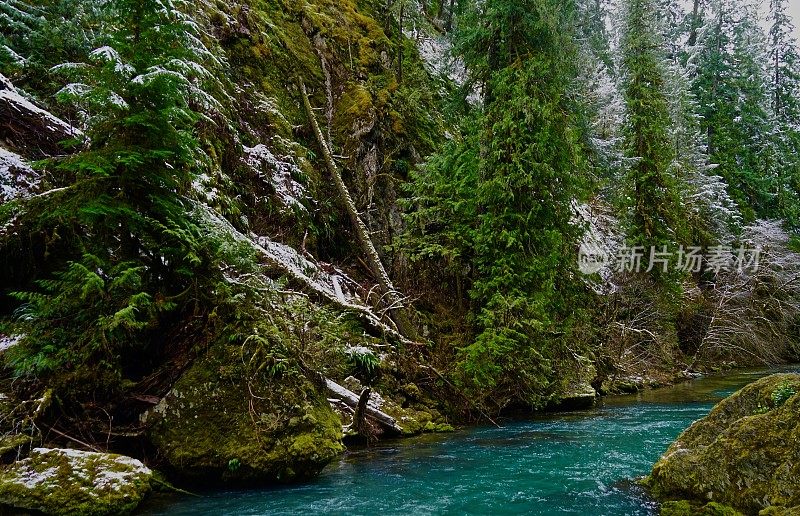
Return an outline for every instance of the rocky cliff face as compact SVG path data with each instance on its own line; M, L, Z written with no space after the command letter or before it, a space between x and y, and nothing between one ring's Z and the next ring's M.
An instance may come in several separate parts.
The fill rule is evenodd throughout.
M693 514L702 513L698 507L710 502L722 503L746 514L797 514L800 509L800 398L800 374L778 374L760 380L746 387L718 404L707 417L696 422L675 441L655 466L646 481L656 496L663 500L686 500L682 502L665 504L664 514Z

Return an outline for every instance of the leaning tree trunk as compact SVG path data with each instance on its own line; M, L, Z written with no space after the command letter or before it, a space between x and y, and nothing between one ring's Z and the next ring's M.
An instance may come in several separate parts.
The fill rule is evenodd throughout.
M389 302L391 315L399 330L402 335L412 340L416 339L416 332L408 317L401 297L393 285L381 261L377 251L370 237L368 229L359 215L353 200L329 149L315 116L303 80L298 80L304 106L325 160L326 165L334 181L339 197L347 212L371 272L379 283L382 293Z

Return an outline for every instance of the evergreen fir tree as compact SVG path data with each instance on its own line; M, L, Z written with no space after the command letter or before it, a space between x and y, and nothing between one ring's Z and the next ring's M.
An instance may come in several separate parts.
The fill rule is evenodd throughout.
M192 106L212 108L217 102L200 87L213 76L206 68L220 64L202 45L197 27L172 0L113 0L106 5L110 15L104 30L106 44L90 52L87 63L64 63L53 70L73 80L60 91L59 98L84 107L87 143L83 151L52 164L61 174L67 186L49 196L32 199L27 207L33 228L60 234L63 269L38 282L40 290L16 294L23 302L20 332L27 336L14 351L18 373L57 376L64 382L75 381L70 375L86 375L80 380L87 390L101 383L109 394L120 379L122 351L137 342L150 342L144 335L159 328L162 318L187 296L198 299L206 295L197 290L204 279L214 275L209 263L213 248L192 219L189 195L193 176L207 165L194 131L201 116ZM81 363L101 365L90 370L81 367Z
M793 36L795 28L787 12L787 2L783 0L770 0L768 44L769 64L768 68L769 86L774 123L772 144L776 181L777 213L795 227L800 224L800 128L800 54L797 41Z
M459 41L468 69L483 88L484 98L476 195L479 214L474 243L475 279L471 293L476 313L477 339L463 349L460 365L469 385L499 401L515 397L533 405L541 404L552 378L552 359L559 355L558 339L567 329L573 309L571 296L575 258L573 254L581 231L572 222L573 204L579 197L583 163L567 92L572 82L575 47L568 34L574 7L571 2L548 0L493 0L476 4Z
M671 248L683 240L684 221L683 208L679 194L680 186L674 166L676 151L670 140L672 122L667 94L666 76L667 72L662 35L660 31L654 2L650 0L629 0L624 11L624 31L622 39L622 53L625 78L625 97L627 106L626 139L627 156L631 161L628 177L628 201L629 217L628 238L632 244L646 248L667 246Z
M762 64L766 62L766 52L763 32L759 26L755 9L752 5L735 0L714 0L705 14L705 22L698 33L698 42L690 62L696 73L692 87L699 103L703 131L707 134L708 153L713 163L719 164L718 172L728 183L731 195L741 208L747 221L757 217L776 217L774 159L770 159L770 110L766 74Z

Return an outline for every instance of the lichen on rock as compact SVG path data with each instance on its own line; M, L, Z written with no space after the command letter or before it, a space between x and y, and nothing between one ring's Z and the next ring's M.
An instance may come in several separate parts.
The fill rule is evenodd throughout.
M800 505L800 387L800 374L778 374L756 381L718 404L707 417L696 422L677 439L654 467L652 473L645 481L657 498L664 500L685 500L722 503L746 514L797 514L793 510Z
M0 503L19 509L40 511L52 515L91 515L126 514L132 512L150 491L152 472L138 460L119 455L66 449L34 448L26 459L14 463L0 472Z

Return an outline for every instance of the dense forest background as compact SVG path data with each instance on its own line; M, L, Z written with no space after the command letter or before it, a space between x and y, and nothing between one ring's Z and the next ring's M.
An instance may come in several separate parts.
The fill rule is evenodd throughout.
M7 0L0 5L0 329L6 389L22 399L48 401L14 425L55 428L86 441L122 442L144 430L141 415L180 382L225 380L253 413L287 421L321 399L325 379L354 378L400 400L397 410L428 406L455 420L487 419L510 409L538 409L583 395L630 390L721 367L796 360L800 351L800 256L795 235L800 224L800 54L786 0L693 0L438 0L257 0L243 3L208 0ZM578 258L588 249L608 260L587 274ZM617 261L640 246L643 268L619 267ZM281 426L265 416L241 420L268 433ZM683 261L653 268L651 249ZM206 377L189 373L214 358ZM744 252L758 251L758 263L743 264Z

